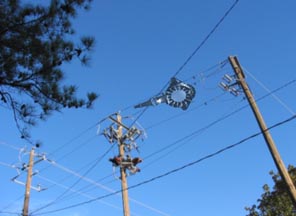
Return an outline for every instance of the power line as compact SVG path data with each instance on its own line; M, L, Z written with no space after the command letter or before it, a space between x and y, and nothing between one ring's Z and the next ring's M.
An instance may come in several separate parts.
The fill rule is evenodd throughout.
M145 159L149 158L169 148L171 148L181 142L187 139L191 138L208 129L218 123L232 116L240 111L245 108L249 106L247 105L244 106L228 114L223 116L212 122L204 127L192 132L192 133L189 134L176 141L171 144L165 146L159 150L153 153L152 153L145 157L143 158Z
M111 193L113 193L116 191L96 181L81 175L78 173L70 169L58 164L54 162L53 161L53 165L64 171L69 173L77 177L98 187ZM136 200L130 197L129 196L130 200L131 201L143 207L155 212L164 216L168 216L170 215L162 211L152 207L146 204ZM43 213L36 213L38 214L33 214L35 215L39 215Z
M31 212L31 214L37 212L50 206L54 204L59 200L73 188L83 179L81 178L80 178L65 191L61 194L54 200L47 204ZM104 157L112 150L113 146L111 146L102 156L98 158L92 166L88 169L87 168L86 172L81 176L84 177L93 170Z
M1 210L0 213L6 213L3 211L9 208L13 205L20 200L24 198L24 195L19 196L17 199L16 199L8 204L2 208L2 212Z
M240 0L236 0L220 19L212 29L206 36L202 41L192 53L185 61L176 72L173 76L174 77L176 77L183 69L189 62L194 56L202 47L214 33L217 29L222 23L234 8L237 4L239 1Z
M50 153L49 152L49 156L51 156L55 154L59 151L67 146L82 136L90 130L96 126L100 124L108 118L109 117L106 117L102 119L94 124L91 125L91 126L84 130L80 133L67 142L60 146Z
M14 212L4 211L0 211L0 213L6 214L17 215L22 215L18 212Z
M220 122L230 117L244 109L248 107L249 107L248 104L245 105L237 109L232 112L225 115L217 119L204 127L201 128L183 137L178 140L163 147L157 151L154 152L143 158L145 159L149 158L174 146L188 139L192 139L193 137L210 128ZM273 94L278 91L282 90L282 89L287 87L295 83L296 81L296 79L295 79L288 82L265 95L257 99L256 102L258 102Z
M162 124L172 120L179 117L187 114L198 109L203 106L207 106L210 103L216 100L222 96L225 95L225 92L224 92L220 94L215 96L208 100L201 103L195 107L191 109L186 112L183 112L176 115L174 115L166 119L160 121L147 127L146 130L149 130Z
M3 162L0 161L0 165L7 167L14 168L13 165Z
M248 105L244 105L246 106L241 107L230 113L225 115L209 124L206 126L197 130L186 136L172 143L167 145L160 149L152 153L145 157L143 158L146 160L149 158L154 156L162 152L171 148L173 148L173 149L169 151L164 153L164 154L153 160L153 162L147 164L141 169L144 169L156 162L168 156L168 155L176 150L186 144L197 136L201 134L201 133L227 118L228 118L244 109L248 107ZM267 97L268 96L272 95L276 92L296 82L296 80L292 80L287 83L272 91L256 100L256 102L260 101Z
M295 113L291 108L280 99L277 95L273 94L271 94L274 99L280 103L278 104L281 104L290 114L294 115ZM259 84L262 88L268 92L270 92L270 89L269 89L261 82L250 72L245 68L243 66L244 71L248 73L249 76Z
M260 131L241 140L233 144L227 146L213 153L207 155L201 158L186 164L182 166L172 170L165 173L149 179L129 187L125 190L128 190L133 189L146 184L178 172L184 169L192 166L214 157L224 152L240 145L262 134L265 131ZM58 209L37 214L35 215L42 215L49 214L73 208L91 203L95 201L103 199L114 195L122 192L122 190L119 190L114 192L83 202L82 202ZM295 119L296 115L294 115L289 118L282 121L273 125L265 130L270 130L280 126L289 122Z
M74 193L93 200L94 196L92 196L88 194L84 193L79 190L75 190L71 188L59 183L45 177L38 175L38 177L46 181L65 189L69 190ZM122 208L112 204L111 203L100 200L99 199L100 203L101 203L105 205L109 206L113 208L122 210ZM132 215L136 216L135 212L134 214L133 212ZM64 198L63 201L65 200Z
M296 79L292 80L288 82L274 90L263 96L256 100L257 101L263 100L265 98L280 90L281 90L295 83L296 81ZM240 111L240 110L245 108L247 107L242 107L238 110L236 111ZM184 139L183 142L185 139L184 137ZM5 165L7 165L6 163ZM181 143L181 140L180 141Z
M171 148L173 148L173 149L163 155L159 157L151 163L150 163L143 167L143 169L149 166L153 163L167 156L174 151L187 143L198 135L220 122L230 117L244 109L248 107L248 105L239 108L232 112L221 117L209 124L204 127L199 129L184 137L174 142L167 145L153 153L152 153L145 157L143 158L146 160L151 157L162 152ZM256 100L257 102L260 101L276 92L283 89L296 82L296 80L291 80L283 85L265 95L261 97ZM190 111L176 115L164 120L152 125L145 129L147 129L148 130L166 122L185 114L189 112L194 110L195 109L190 110ZM208 103L218 98L224 94L223 92L222 94L212 98L206 102L205 102L200 105L201 107L204 103ZM113 175L111 174L99 180L100 181ZM80 190L83 190L87 188L88 187L85 187Z
M173 77L176 77L190 61L203 46L214 33L217 29L222 23L234 8L237 4L239 1L240 0L235 0L233 4L231 6L220 19L212 29L201 42L195 49L191 54L179 68L174 74ZM140 117L144 115L144 114L148 109L148 107L145 107L143 110L136 119L136 120L140 119ZM161 90L160 93L165 89L168 84L167 82Z
M0 145L13 149L19 151L22 149L20 148L15 146L2 141L0 141Z

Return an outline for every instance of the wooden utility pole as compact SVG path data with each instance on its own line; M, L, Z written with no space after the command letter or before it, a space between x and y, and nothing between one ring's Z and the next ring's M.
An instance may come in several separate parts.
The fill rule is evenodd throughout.
M32 148L30 152L29 163L27 167L27 178L25 192L24 204L23 209L22 216L28 216L29 203L30 197L30 193L32 177L32 173L34 161L34 148Z
M245 81L245 76L237 58L237 57L233 56L229 56L229 60L234 71L236 75L238 84L241 86L252 109L260 128L268 147L273 159L280 174L283 180L286 184L293 203L295 210L296 208L296 192L295 187L291 178L283 162L274 142L269 132L267 127L261 114L254 98L246 82Z
M122 166L120 168L120 175L122 192L123 208L123 210L124 216L130 216L130 212L129 205L127 184L126 173L126 168ZM122 119L120 114L117 114L118 128L118 140L119 154L121 158L124 158L125 156L124 145L122 142Z

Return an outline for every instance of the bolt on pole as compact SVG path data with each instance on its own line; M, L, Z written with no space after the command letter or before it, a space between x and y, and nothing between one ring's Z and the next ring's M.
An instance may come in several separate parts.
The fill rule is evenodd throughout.
M30 152L29 163L27 169L27 177L25 193L24 204L23 209L22 216L28 216L29 203L30 197L30 192L32 177L32 173L34 161L34 148L32 148Z
M235 73L236 74L238 83L242 88L250 105L253 112L258 123L265 140L279 173L280 173L281 177L287 186L293 204L295 209L296 209L296 190L292 180L283 162L274 142L270 134L262 116L254 98L246 82L245 81L245 77L243 71L237 58L237 57L233 56L229 56L229 58L228 58Z

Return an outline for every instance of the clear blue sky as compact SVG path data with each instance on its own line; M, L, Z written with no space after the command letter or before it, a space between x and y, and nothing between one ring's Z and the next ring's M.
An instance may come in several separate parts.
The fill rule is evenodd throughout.
M36 164L35 169L41 172L33 177L33 185L39 184L48 190L40 192L32 191L30 205L31 212L54 200L63 193L82 176L81 181L68 192L63 199L35 214L66 207L100 197L120 189L120 182L114 178L111 164L107 159L117 154L116 146L87 175L83 176L89 167L109 149L110 145L103 136L97 135L98 128L95 124L110 114L121 110L121 115L137 117L140 111L130 107L157 94L198 46L232 4L235 0L183 1L154 0L146 1L114 1L98 0L93 3L91 11L80 14L75 23L77 36L92 35L96 38L96 47L92 54L91 67L82 67L78 62L63 66L66 73L66 83L73 83L79 86L79 94L83 95L89 91L96 91L101 95L92 110L63 110L63 113L56 113L45 122L41 122L31 130L33 138L42 140L43 144L37 153L46 153L49 159L56 161L55 166L45 162ZM192 84L196 83L196 97L187 111L171 107L164 104L149 108L138 120L141 126L146 129L147 137L143 142L139 140L140 153L133 152L133 156L139 156L145 159L141 165L142 172L128 178L128 184L132 186L199 159L258 132L259 128L249 107L211 126L213 122L248 104L242 95L235 97L223 91L217 86L224 74L234 74L229 64L222 69L205 70L224 60L230 55L237 55L246 72L246 79L255 97L259 98L280 87L282 89L258 102L259 107L269 127L292 116L296 110L295 83L284 85L295 79L295 57L296 43L295 14L296 2L292 0L280 1L270 1L240 0L238 4L214 33L178 75L178 78ZM194 215L213 216L218 215L237 216L246 214L244 207L254 204L262 192L262 186L266 183L273 183L268 172L276 169L263 138L259 136L207 160L154 181L140 186L129 191L131 215L146 216L168 215L173 216ZM2 193L0 200L0 210L7 212L21 212L25 187L9 181L17 175L16 170L6 165L20 164L28 161L28 154L21 154L18 149L25 147L29 150L31 146L21 140L14 124L12 114L5 109L1 109L0 141L1 159L0 169L1 175L0 189ZM62 216L122 215L121 195L114 195L104 199L48 215ZM295 120L273 129L271 133L285 163L296 165L295 152ZM202 131L184 142L175 142L198 130ZM111 123L105 120L100 126L101 131ZM19 179L25 181L24 173ZM173 146L160 152L166 146Z

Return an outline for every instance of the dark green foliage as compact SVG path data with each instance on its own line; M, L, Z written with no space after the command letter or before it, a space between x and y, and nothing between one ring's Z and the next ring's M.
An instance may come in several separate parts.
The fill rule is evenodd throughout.
M87 64L89 58L88 53L92 49L94 42L94 38L90 37L83 37L79 43L74 43L70 36L74 34L71 21L75 18L79 9L87 10L90 6L91 0L52 0L48 6L25 4L21 1L15 0L1 0L0 7L0 105L12 110L13 115L18 128L21 132L23 138L27 138L28 135L25 129L30 125L34 125L38 119L44 119L54 111L58 111L65 107L69 108L90 107L97 96L95 93L89 93L86 99L80 99L76 97L76 92L77 88L74 86L66 86L62 84L64 73L61 69L61 65L66 62L70 62L76 58L80 60L83 64Z
M296 213L294 208L290 197L288 193L288 190L285 184L282 180L279 174L275 174L274 172L270 172L270 176L271 174L274 184L272 191L266 183L263 187L264 192L261 196L261 198L257 200L258 204L251 207L247 207L246 210L249 212L247 216L296 216ZM288 169L290 175L295 185L296 183L296 170L293 166L289 166Z

